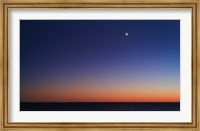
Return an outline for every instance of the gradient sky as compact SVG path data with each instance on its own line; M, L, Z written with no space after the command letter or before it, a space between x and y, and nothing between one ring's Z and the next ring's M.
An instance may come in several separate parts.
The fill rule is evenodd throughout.
M180 20L20 20L20 96L21 102L109 102L180 102ZM127 31L128 36L124 35Z

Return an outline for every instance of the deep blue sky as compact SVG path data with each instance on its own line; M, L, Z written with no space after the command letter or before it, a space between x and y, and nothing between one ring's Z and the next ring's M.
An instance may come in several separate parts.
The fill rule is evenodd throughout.
M169 86L166 88L179 88L180 76L180 20L20 20L20 77L21 91L25 91L42 84L47 85L58 83L65 83L66 85L70 83L111 83L143 83L160 83L164 85L168 84L174 86ZM124 36L127 31L128 36ZM26 99L24 96L23 98L24 102ZM67 85L64 89L67 90Z

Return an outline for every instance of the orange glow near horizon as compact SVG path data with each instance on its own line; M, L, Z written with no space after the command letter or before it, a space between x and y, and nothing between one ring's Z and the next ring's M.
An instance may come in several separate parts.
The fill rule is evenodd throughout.
M107 87L98 88L100 87L90 88L92 87L84 88L57 88L55 91L55 88L49 88L45 87L47 88L33 88L27 91L23 92L21 92L21 101L25 100L29 102L33 101L34 102L180 102L180 96L179 89L170 88L172 87L166 88L160 88L156 87L149 90L148 89L144 87L138 88L133 88L127 87L129 88L121 87L113 87L105 88Z

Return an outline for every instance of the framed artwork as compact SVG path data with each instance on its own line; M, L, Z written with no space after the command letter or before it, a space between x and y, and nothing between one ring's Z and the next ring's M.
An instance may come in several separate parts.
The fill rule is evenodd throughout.
M124 1L114 1L110 0L96 1L70 1L32 0L28 1L22 0L8 0L6 1L1 1L2 27L1 32L2 36L0 50L1 48L1 93L3 97L1 100L2 130L16 129L25 130L51 130L85 130L159 130L166 130L163 128L168 128L171 130L199 130L198 98L199 94L198 85L198 72L199 35L198 16L199 0L194 0L186 1L182 0Z

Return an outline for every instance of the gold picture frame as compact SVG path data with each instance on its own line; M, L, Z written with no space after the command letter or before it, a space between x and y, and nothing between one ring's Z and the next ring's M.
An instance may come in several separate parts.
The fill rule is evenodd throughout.
M166 131L170 130L177 131L200 131L200 109L199 105L200 97L200 92L199 87L200 79L199 75L200 49L199 43L200 39L199 30L199 13L200 15L199 6L199 0L125 0L127 1L119 0L80 0L76 1L72 0L28 0L1 0L1 33L0 42L1 40L0 49L0 68L1 66L0 75L0 82L1 86L0 91L1 95L0 99L1 123L1 129L6 131L14 129L19 130L56 130L84 130L94 130L92 131L101 130L159 130ZM8 43L9 39L8 30L8 8L191 8L192 10L192 122L190 123L130 123L68 123L19 123L8 123L8 100L9 99L8 92L8 55Z

